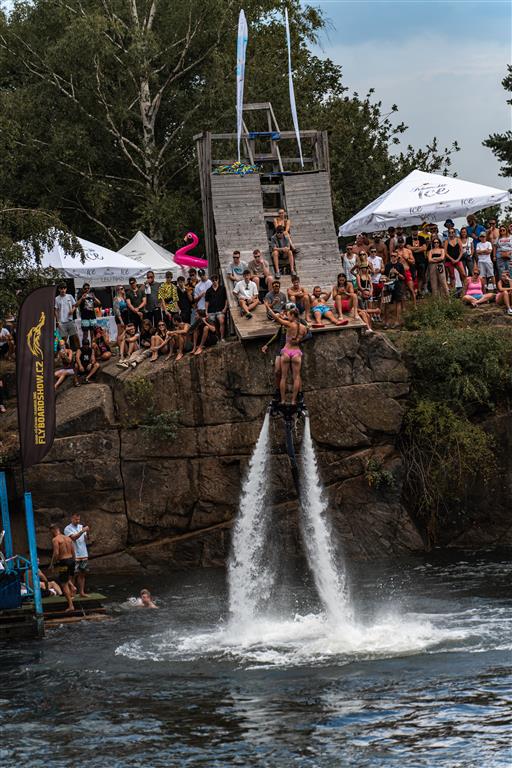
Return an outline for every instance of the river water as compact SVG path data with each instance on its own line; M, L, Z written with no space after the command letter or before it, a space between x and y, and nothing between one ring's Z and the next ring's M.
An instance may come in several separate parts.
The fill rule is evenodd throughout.
M458 557L455 561L440 556L389 563L348 564L348 575L356 623L348 630L330 625L319 610L312 585L302 577L283 583L273 613L234 629L228 621L226 580L223 571L194 571L162 574L132 581L94 580L94 586L102 588L111 600L112 620L101 623L86 623L50 630L43 641L0 646L0 765L55 768L85 765L92 768L182 766L213 768L219 766L387 768L391 766L489 768L512 765L512 691L511 670L512 628L511 561L500 555ZM159 598L160 611L122 608L120 604L142 586L149 586Z

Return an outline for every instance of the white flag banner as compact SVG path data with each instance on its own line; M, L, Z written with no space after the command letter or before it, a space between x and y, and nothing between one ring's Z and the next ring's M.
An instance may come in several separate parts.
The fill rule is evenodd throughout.
M288 8L285 8L285 21L288 55L289 87L290 105L294 128L296 135L298 146L300 159L302 168L304 167L299 127L294 91L292 65L291 60L291 45L288 12Z
M248 38L248 28L246 18L243 9L240 10L238 26L237 51L236 78L237 82L236 108L237 110L237 133L238 159L239 163L241 159L241 151L240 153L243 115L244 81L245 73L246 53Z

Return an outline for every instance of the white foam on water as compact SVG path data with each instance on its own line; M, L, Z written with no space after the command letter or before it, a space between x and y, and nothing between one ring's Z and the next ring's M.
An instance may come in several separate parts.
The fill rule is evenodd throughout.
M133 659L159 661L207 659L216 660L230 659L245 666L284 667L348 662L355 659L372 659L411 655L434 650L450 650L450 644L464 640L466 632L459 628L437 626L431 621L406 616L390 615L379 617L369 625L355 624L335 625L327 614L308 614L285 618L259 616L249 623L239 624L232 621L212 629L185 635L169 632L123 644L115 652Z
M308 666L329 663L343 664L355 659L372 659L438 652L450 652L460 649L477 652L496 643L504 646L509 638L496 631L498 618L492 612L484 617L475 609L451 613L401 613L391 611L364 622L357 616L349 596L343 563L337 565L332 535L327 518L327 505L321 483L309 423L306 419L302 451L302 508L300 520L309 565L324 612L297 614L291 608L278 616L269 614L268 601L274 576L265 557L265 546L270 527L271 505L264 502L270 467L269 418L267 414L251 459L241 495L239 514L234 528L232 553L229 564L229 620L212 627L184 632L170 631L125 643L116 649L116 653L133 659L159 662L207 660L220 662L228 660L246 668Z

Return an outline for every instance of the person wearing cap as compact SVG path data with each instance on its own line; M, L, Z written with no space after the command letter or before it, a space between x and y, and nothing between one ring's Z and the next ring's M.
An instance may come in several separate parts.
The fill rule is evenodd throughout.
M475 255L480 273L481 277L488 283L489 280L494 289L495 283L494 268L492 258L493 248L492 243L487 240L487 234L484 228L480 233L478 239L475 249Z
M271 314L270 310L278 314L284 310L287 300L286 296L280 289L280 280L272 280L272 289L264 296L264 302L267 312L267 318L273 322L275 317Z
M484 226L478 223L474 214L471 214L466 217L467 223L467 233L473 240L475 255L476 257L476 250L479 240L480 235L482 232L486 234L486 230Z
M280 278L279 257L281 255L288 259L291 274L295 274L295 267L294 258L290 243L290 238L285 232L283 226L278 226L274 234L271 239L272 255L273 263L275 272L275 276L278 280Z
M251 279L251 274L249 269L245 269L243 273L243 279L236 283L233 292L238 301L240 309L240 314L248 319L252 319L252 310L254 310L259 303L259 294L257 286Z
M454 229L457 237L459 237L460 233L458 229L456 229L454 223L452 219L447 219L444 223L445 230L443 230L442 237L443 243L447 240L449 236L450 230Z
M206 302L205 298L207 290L212 286L212 281L208 278L204 269L199 269L198 274L199 280L194 289L194 303L197 310L205 310L206 306Z

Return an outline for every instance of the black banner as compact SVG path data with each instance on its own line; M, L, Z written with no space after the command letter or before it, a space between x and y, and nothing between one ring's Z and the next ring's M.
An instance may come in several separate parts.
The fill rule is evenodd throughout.
M55 286L46 286L35 290L27 296L20 309L17 328L16 355L18 412L18 419L22 464L25 469L41 461L50 449L53 443L55 432L54 350L54 320Z

